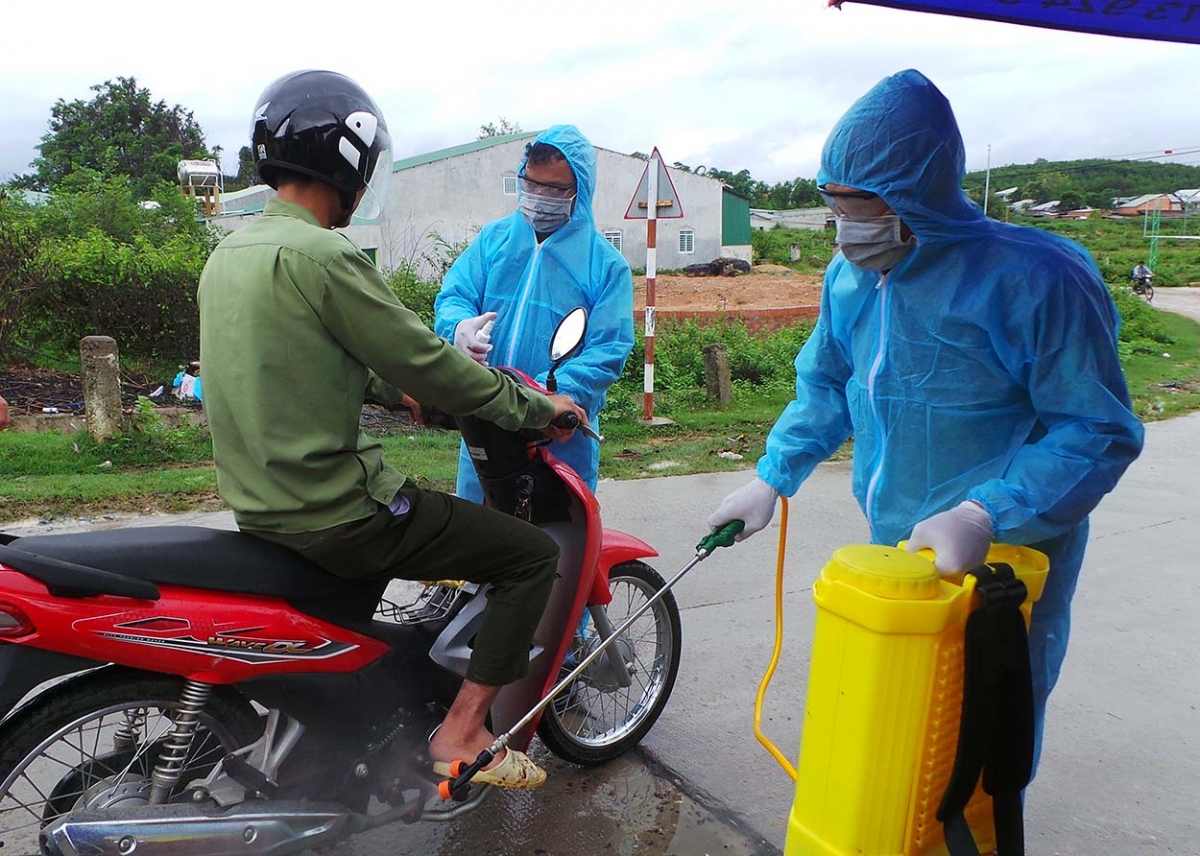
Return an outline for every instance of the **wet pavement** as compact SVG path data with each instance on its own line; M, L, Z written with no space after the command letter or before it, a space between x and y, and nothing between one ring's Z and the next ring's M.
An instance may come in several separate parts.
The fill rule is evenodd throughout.
M730 812L695 794L689 795L684 785L638 750L603 767L584 769L556 759L535 743L534 757L548 769L548 782L537 791L496 791L476 810L453 822L384 827L322 852L335 856L444 856L469 852L475 856L704 856L768 856L781 851L744 827Z

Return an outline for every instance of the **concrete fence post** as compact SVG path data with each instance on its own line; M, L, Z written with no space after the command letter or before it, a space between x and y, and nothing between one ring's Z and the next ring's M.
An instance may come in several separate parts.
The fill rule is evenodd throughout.
M727 349L726 345L722 343L713 343L706 345L702 348L706 380L706 394L709 399L715 399L721 404L729 404L732 400L732 391Z
M87 428L93 439L99 441L107 439L120 431L122 426L118 347L114 339L107 336L89 336L81 339L80 350L82 370L84 407Z

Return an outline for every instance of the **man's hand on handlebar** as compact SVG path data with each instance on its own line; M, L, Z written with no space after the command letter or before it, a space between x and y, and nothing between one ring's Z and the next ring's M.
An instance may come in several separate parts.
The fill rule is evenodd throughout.
M555 407L555 413L550 423L545 428L541 429L543 435L550 439L562 442L570 440L578 426L588 424L588 417L585 411L568 396L557 394L548 395Z

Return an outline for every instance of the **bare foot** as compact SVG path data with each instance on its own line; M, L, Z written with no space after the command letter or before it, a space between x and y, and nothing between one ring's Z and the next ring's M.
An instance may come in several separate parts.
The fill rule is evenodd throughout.
M429 745L429 756L432 761L450 762L456 760L461 760L472 763L478 755L494 742L494 736L484 728L476 729L469 733L453 733L443 726L436 731ZM503 750L483 769L489 770L499 764L505 757L507 750Z

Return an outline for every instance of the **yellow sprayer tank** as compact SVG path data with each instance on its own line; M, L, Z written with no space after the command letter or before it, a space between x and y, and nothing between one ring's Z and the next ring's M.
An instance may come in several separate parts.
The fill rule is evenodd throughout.
M789 820L784 856L945 856L943 829L935 817L955 760L962 700L965 621L974 605L974 579L941 578L928 557L881 545L853 545L840 548L823 570L813 589L817 610L795 797ZM993 544L987 562L1009 564L1029 590L1022 609L1028 627L1030 605L1040 597L1048 569L1047 556L1030 548ZM990 798L977 789L964 814L982 851L995 847Z

